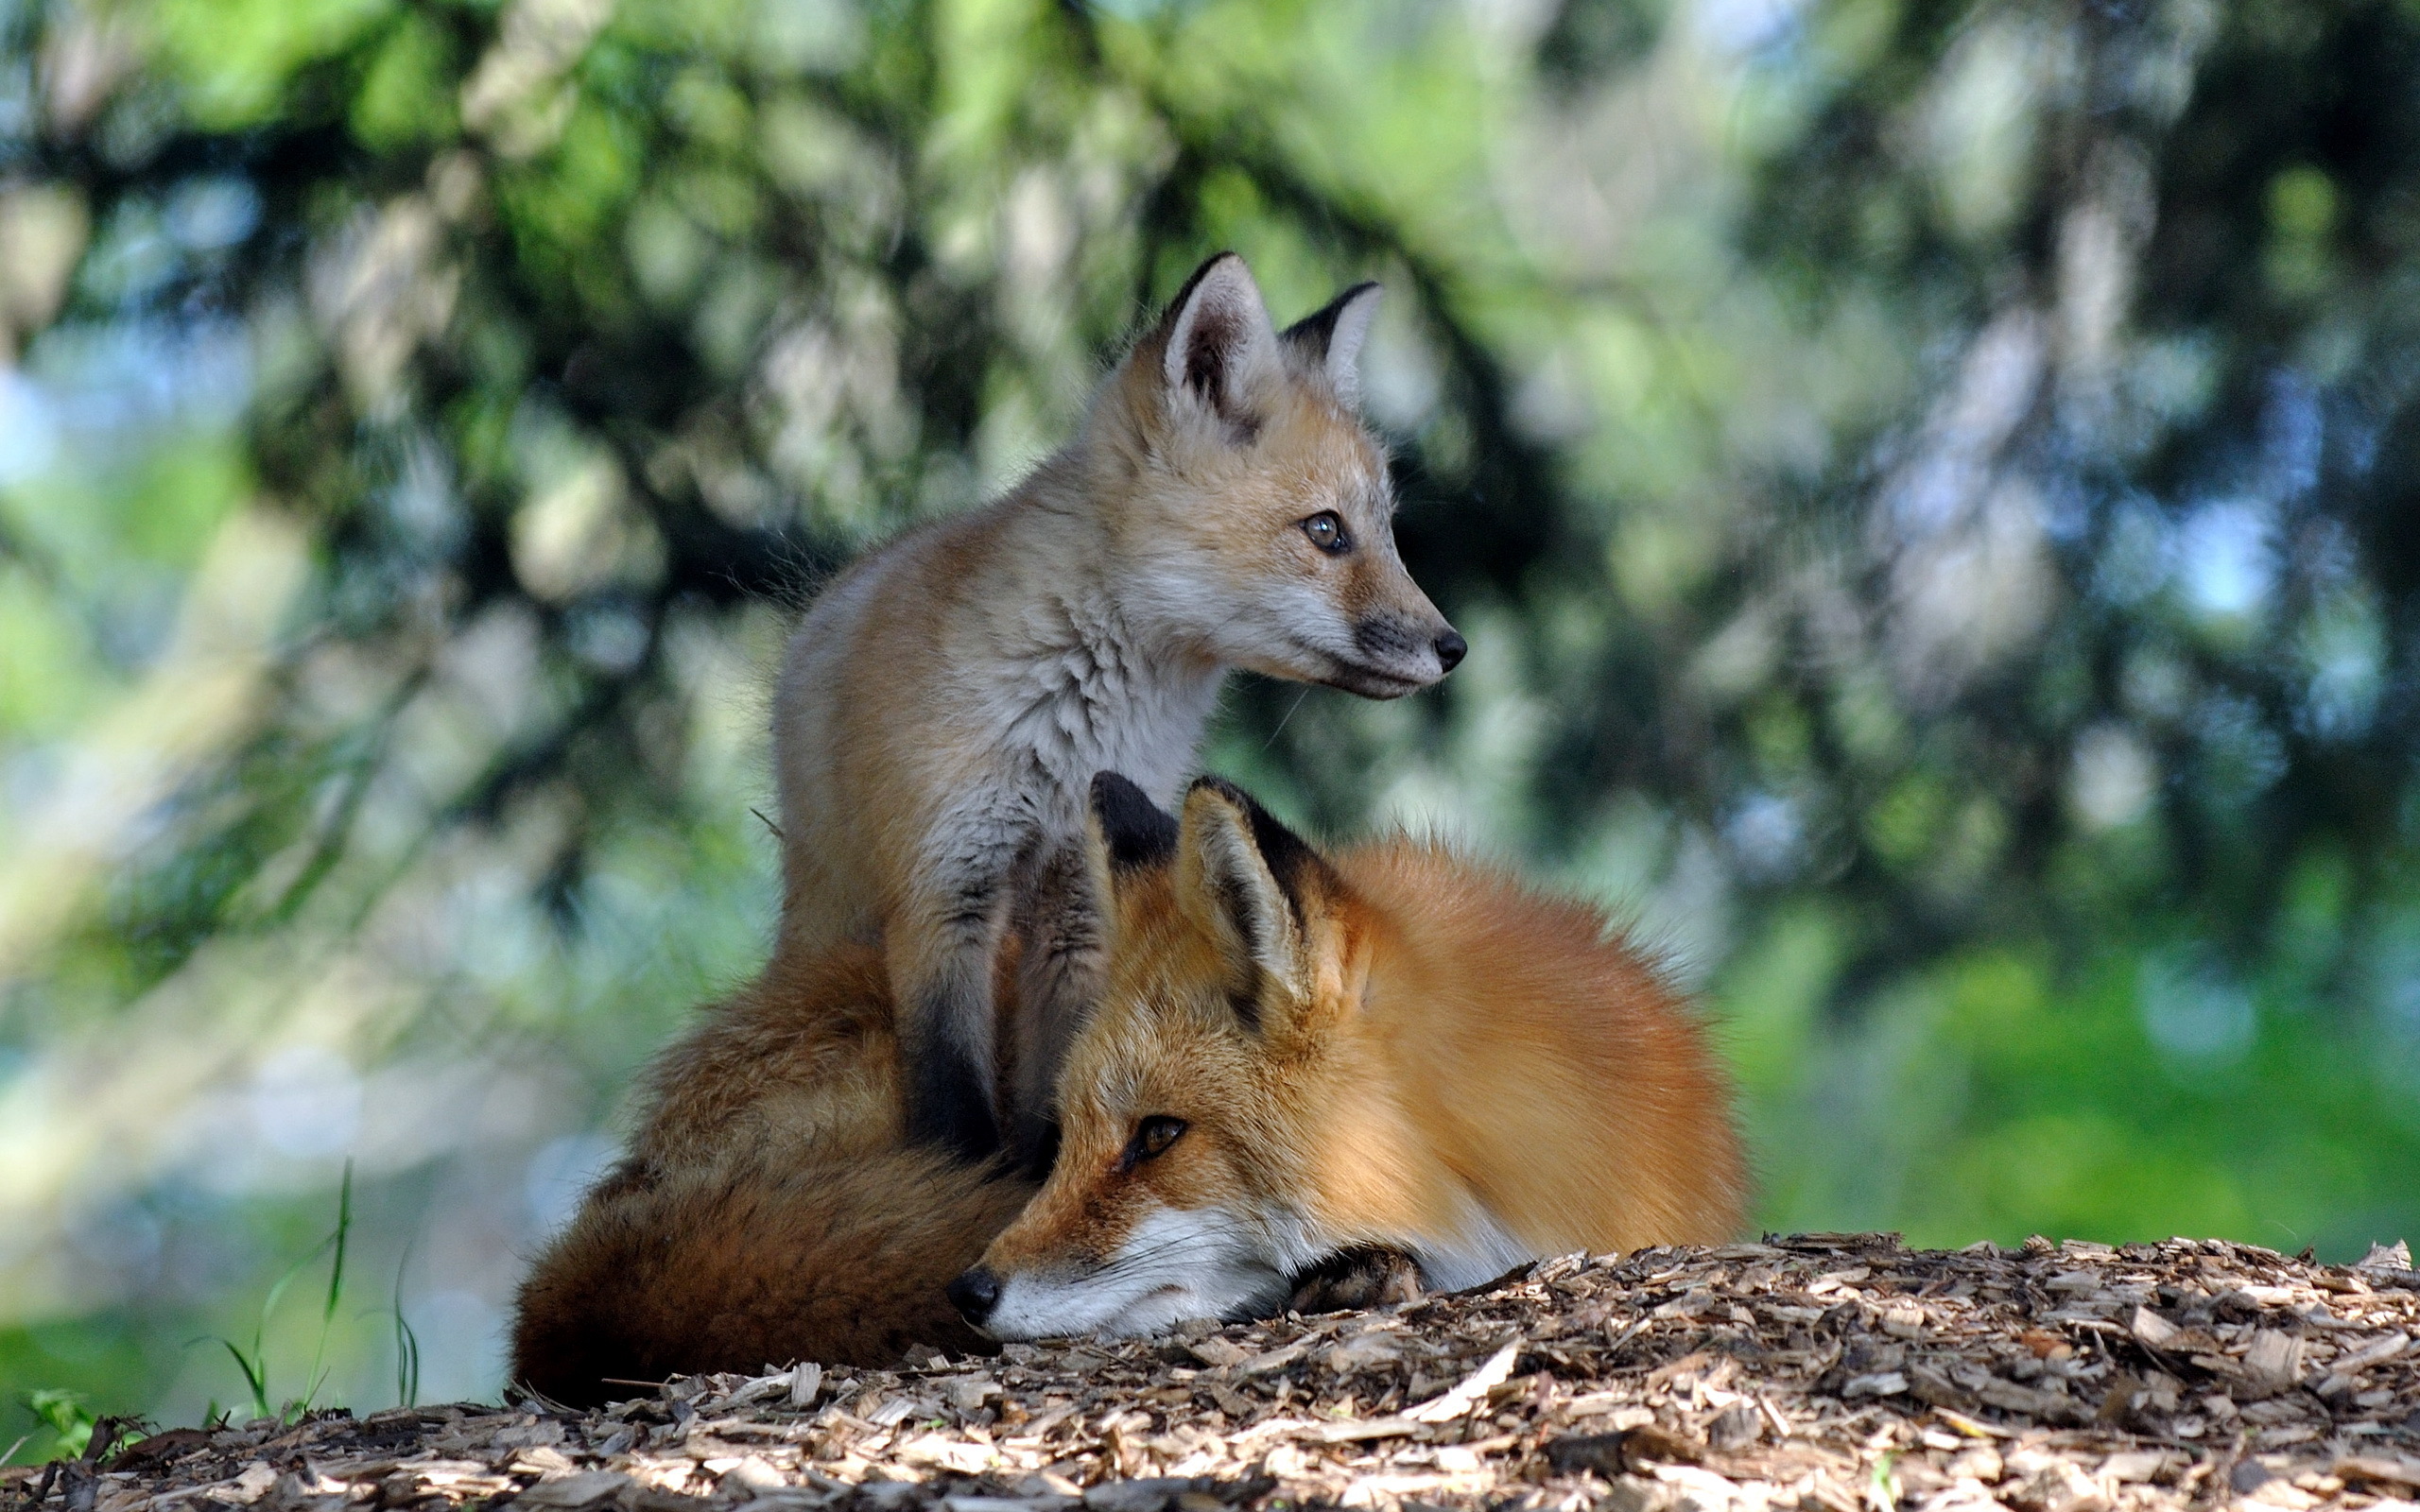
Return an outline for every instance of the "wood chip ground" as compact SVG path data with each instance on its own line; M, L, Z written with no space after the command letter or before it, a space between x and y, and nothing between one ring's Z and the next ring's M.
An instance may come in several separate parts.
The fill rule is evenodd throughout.
M2003 1505L2023 1512L2100 1512L2136 1507L2403 1507L2420 1495L2420 1286L2406 1254L2379 1251L2360 1267L2323 1267L2236 1243L2182 1241L2118 1248L2081 1243L1918 1252L1881 1235L1799 1235L1758 1244L1558 1260L1475 1292L1357 1312L1197 1330L1159 1340L1009 1347L996 1358L912 1358L889 1370L792 1368L632 1387L631 1398L596 1413L458 1405L117 1438L106 1458L0 1472L0 1512L449 1511L669 1512L762 1503L751 1512L1252 1512L1314 1506L1512 1509L1523 1512L1724 1512L1774 1506L1850 1512Z

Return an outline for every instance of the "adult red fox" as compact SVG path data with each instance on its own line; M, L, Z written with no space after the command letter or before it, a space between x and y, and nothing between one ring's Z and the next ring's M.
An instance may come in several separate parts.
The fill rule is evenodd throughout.
M949 1291L967 1319L996 1338L1153 1332L1188 1318L1246 1316L1283 1303L1291 1279L1340 1251L1371 1246L1409 1253L1431 1286L1456 1289L1547 1254L1724 1239L1739 1224L1745 1181L1723 1078L1687 1008L1591 906L1545 897L1433 845L1397 838L1320 855L1227 782L1203 778L1185 796L1181 824L1132 796L1102 810L1127 820L1094 854L1114 902L1106 991L1070 1052L1058 1089L1063 1144L1046 1184Z
M518 1295L511 1379L560 1401L583 1405L631 1393L609 1383L659 1380L675 1373L748 1370L798 1359L888 1366L914 1343L964 1351L983 1343L952 1310L942 1289L1015 1214L1033 1186L907 1143L889 981L877 950L851 944L812 961L780 963L658 1059L650 1108L626 1160L591 1193L572 1223L538 1258Z
M1086 935L1080 838L1085 784L1097 769L1121 770L1163 802L1175 796L1227 671L1239 667L1387 699L1433 684L1462 657L1465 644L1405 571L1392 538L1392 495L1385 455L1356 416L1357 356L1378 298L1376 284L1359 284L1281 335L1242 259L1225 253L1205 262L1105 383L1072 442L992 506L913 531L856 563L820 595L788 643L774 713L786 884L779 952L808 959L844 939L880 938L902 1019L911 1133L974 1159L1009 1141L1033 1169L1047 1163L1046 1093L1066 1038L1098 988L1098 945ZM1019 1023L997 1026L991 965L1011 894L1039 900Z
M944 1292L1036 1190L1031 1182L908 1142L892 1004L878 951L846 944L810 962L780 963L660 1056L650 1074L648 1108L626 1158L587 1194L573 1222L538 1255L517 1297L510 1379L555 1400L581 1406L630 1394L614 1384L705 1372L749 1371L795 1360L889 1366L914 1344L962 1352L986 1347ZM1323 1308L1365 1303L1393 1278L1382 1259L1307 1279L1295 1305ZM1006 939L1001 972L1012 978L1023 936Z

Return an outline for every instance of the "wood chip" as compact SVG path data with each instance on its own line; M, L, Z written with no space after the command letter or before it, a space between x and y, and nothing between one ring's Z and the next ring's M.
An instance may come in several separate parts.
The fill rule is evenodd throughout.
M2363 1454L2339 1459L2331 1469L2331 1473L2342 1480L2376 1482L2420 1488L2420 1459L2378 1454Z
M2145 1346L2157 1349L2169 1349L2180 1335L2180 1330L2149 1308L2138 1306L2134 1311L2130 1324L2132 1335Z
M2263 1329L2255 1332L2244 1355L2244 1366L2256 1383L2273 1389L2282 1389L2299 1380L2305 1346L2302 1339L2278 1331Z
M1437 1397L1407 1410L1403 1416L1416 1422L1440 1422L1469 1414L1484 1402L1489 1392L1509 1378L1520 1347L1517 1339L1503 1345L1486 1363L1455 1386Z
M2341 1355L2332 1364L2330 1368L2337 1373L2349 1376L2396 1358L2411 1345L2411 1336L2397 1330L2379 1339Z
M821 1386L824 1370L820 1364L810 1362L799 1365L792 1372L786 1401L792 1411L803 1411L812 1404Z
M2373 1244L2364 1258L2356 1263L2355 1269L2366 1271L2391 1271L2411 1272L2413 1268L2411 1252L2407 1242L2398 1240L2391 1245Z
M563 1509L579 1508L616 1495L631 1484L630 1477L613 1470L596 1469L542 1481L519 1493L514 1500L516 1505Z

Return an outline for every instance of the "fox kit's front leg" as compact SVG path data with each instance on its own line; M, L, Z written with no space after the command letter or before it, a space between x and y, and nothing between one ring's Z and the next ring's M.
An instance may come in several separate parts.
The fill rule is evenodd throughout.
M1054 1083L1068 1048L1101 989L1105 968L1100 920L1102 912L1080 849L1071 843L1040 858L1018 884L1013 914L1019 945L1011 1001L997 1018L1007 1030L1003 1081L1005 1139L1018 1169L1037 1178L1046 1175L1055 1156L1058 1134Z
M1006 884L1005 868L969 869L928 888L895 919L884 940L890 976L897 990L907 1072L907 1121L909 1139L941 1146L968 1160L985 1160L1000 1148L999 1124L994 1105L996 1057L991 966L1001 930L1000 909Z
M1037 1176L1047 1170L1055 1142L1051 1087L1066 1048L1099 989L1102 971L1099 913L1082 854L1073 844L1053 849L1037 833L1004 866L988 853L950 865L926 889L935 902L890 936L890 966L904 1005L910 1136L975 1160L1005 1146L1019 1166ZM999 958L1005 938L1013 931L1019 948L1008 963Z

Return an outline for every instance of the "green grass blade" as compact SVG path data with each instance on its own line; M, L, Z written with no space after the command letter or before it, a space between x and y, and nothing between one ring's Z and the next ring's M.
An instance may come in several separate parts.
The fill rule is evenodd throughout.
M399 1311L395 1316L395 1326L398 1337L398 1387L399 1404L407 1407L416 1406L421 1376L421 1351L416 1332Z
M288 1267L271 1286L264 1301L261 1311L263 1320L272 1314L292 1283L312 1264L329 1250L336 1237L331 1235Z
M334 1254L329 1287L323 1310L323 1325L333 1322L340 1302L350 1228L353 1222L353 1198L354 1160L349 1157L344 1164L340 1186L337 1226L333 1235Z
M396 1347L397 1390L398 1405L407 1407L416 1406L420 1381L420 1349L415 1332L406 1317L402 1304L402 1282L411 1256L411 1247L408 1243L397 1268L390 1302L390 1314Z
M250 1357L231 1340L221 1337L217 1340L225 1347L237 1365L252 1401L255 1418L270 1417L266 1389L265 1364L259 1360L257 1343L254 1355Z
M247 1367L248 1382L252 1382L251 1387L258 1417L284 1416L268 1406L267 1392L266 1330L268 1322L290 1287L319 1258L339 1244L341 1232L333 1233L290 1265L270 1287L262 1304L252 1343L252 1366L257 1367L258 1379L253 1382L253 1368ZM242 1357L231 1342L228 1347Z
M341 1298L349 1235L353 1221L353 1194L354 1161L348 1157L344 1166L339 1194L339 1211L336 1229L322 1248L333 1246L333 1258L322 1319L304 1394L299 1404L298 1417L309 1411L325 1381L324 1363L327 1342Z

